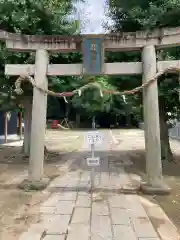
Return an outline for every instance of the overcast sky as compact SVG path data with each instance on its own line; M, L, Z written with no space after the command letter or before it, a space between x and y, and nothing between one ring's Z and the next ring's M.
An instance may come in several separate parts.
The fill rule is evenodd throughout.
M83 29L83 33L104 33L105 31L102 26L103 22L103 21L107 21L107 19L105 16L105 14L107 10L107 5L105 5L105 0L86 0L86 3L82 4L82 3L77 4L78 11L77 16L78 18L82 19L82 22L86 21L85 22L85 29Z

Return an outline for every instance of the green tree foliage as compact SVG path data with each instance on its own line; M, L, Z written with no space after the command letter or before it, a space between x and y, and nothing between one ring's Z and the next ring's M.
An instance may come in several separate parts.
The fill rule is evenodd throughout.
M73 1L67 0L41 0L37 1L31 0L19 0L15 1L11 0L0 0L0 29L10 32L23 33L21 34L54 35L70 35L75 34L79 32L79 28L78 21L68 18L72 13L74 6ZM0 79L1 87L0 92L2 93L0 99L0 105L1 109L7 106L15 107L16 102L13 98L10 105L5 103L9 101L11 95L15 95L13 91L14 87L13 85L16 78L9 77L4 75L4 67L5 63L18 64L32 64L35 60L34 53L25 53L11 52L6 50L4 42L1 42L0 61ZM80 58L80 55L76 54L62 55L64 54L57 54L50 57L50 61L62 63L69 62ZM59 78L50 78L49 80L51 88L54 88L54 90L61 90L58 88L64 84L60 84L63 80ZM28 83L26 86L23 86L25 96L31 94L32 94L32 90ZM63 78L68 84L71 78ZM20 98L16 98L17 101Z
M179 16L180 12L180 0L149 0L145 1L141 0L131 0L127 1L111 0L110 15L113 21L112 31L123 31L125 32L130 31L147 30L151 30L155 28L170 27L175 27L180 25L180 20ZM179 94L177 90L179 87L178 78L177 74L166 74L159 79L159 100L160 112L161 132L162 154L162 158L172 160L172 155L169 144L167 124L166 124L170 117L169 112L171 112L171 117L179 118ZM165 50L157 51L157 56L158 60L180 59L180 47ZM119 59L125 58L129 58L129 53L124 55L118 54ZM136 61L137 57L137 53L131 56L131 60ZM126 87L128 88L133 82L128 79ZM124 83L120 80L120 86ZM135 84L139 85L139 81Z
M78 21L73 19L72 14L75 8L74 1L66 0L41 0L37 1L31 0L19 0L15 1L11 0L2 0L0 3L0 29L10 32L23 33L21 34L54 35L72 35L80 33L80 25ZM48 116L53 116L54 112L57 112L56 117L62 117L68 114L66 112L75 107L78 112L91 116L99 111L110 111L112 101L111 96L104 95L103 97L100 97L99 92L93 89L90 89L82 94L82 97L76 96L68 99L68 104L65 103L63 98L59 99L52 97L48 97ZM20 53L7 51L3 42L1 42L0 65L0 77L2 94L0 99L1 103L0 108L16 108L16 103L26 96L32 95L32 89L29 83L23 83L24 96L20 97L16 96L13 91L14 89L14 82L16 78L4 76L4 67L5 63L16 64L34 64L35 58L34 53ZM65 77L49 77L48 81L49 83L49 89L57 92L72 91L82 86L88 82L82 77ZM50 55L50 63L56 64L75 63L82 62L82 58L80 53L60 54L59 53ZM102 87L107 87L107 78L102 78L96 78ZM12 101L8 100L12 97Z

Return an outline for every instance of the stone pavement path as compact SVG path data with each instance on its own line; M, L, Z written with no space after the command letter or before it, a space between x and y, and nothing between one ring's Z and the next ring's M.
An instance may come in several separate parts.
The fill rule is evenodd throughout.
M90 191L90 170L86 165L85 158L88 154L87 150L87 146L84 145L77 159L71 159L64 164L63 168L67 170L65 175L59 177L52 181L48 189L53 194L40 206L41 218L40 222L31 226L28 231L22 234L19 240L74 240L78 239L87 240L160 240L157 233L153 227L137 195L129 194L121 194L116 191L118 189L131 186L131 181L128 175L124 171L123 166L117 168L110 159L110 152L115 146L111 135L106 131L103 145L99 147L97 153L101 158L101 168L96 168L95 191Z

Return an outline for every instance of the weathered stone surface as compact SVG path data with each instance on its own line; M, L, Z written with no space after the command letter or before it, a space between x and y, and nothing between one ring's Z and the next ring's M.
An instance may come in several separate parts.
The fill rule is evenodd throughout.
M48 235L43 239L46 240L65 240L65 235Z
M140 200L138 196L136 195L127 195L126 197L129 202L129 210L128 208L129 214L130 214L132 218L147 218L147 214L144 208L140 202Z
M128 208L127 209L131 206L129 206L129 202L127 200L126 195L120 194L122 195L117 195L109 196L109 201L110 207Z
M178 230L175 226L170 220L161 208L160 206L154 204L154 206L152 205L146 205L145 208L147 211L149 217L152 222L152 223L157 229L157 231L162 240L171 239L180 239L179 232L178 234Z
M80 179L81 182L87 182L88 183L90 179L90 173L88 172L83 172Z
M91 240L103 240L101 239L105 240L103 239L107 240L105 239L110 240L115 240L112 238L104 238L100 235L95 235L97 236L93 236L92 235Z
M122 225L113 225L114 236L114 240L137 240L136 236L132 228L133 227Z
M87 189L89 188L90 184L89 182L81 182L77 184L77 188L78 190Z
M65 201L63 200L68 201L75 201L77 196L77 192L61 192L63 193L59 194L59 198L61 201Z
M72 214L73 209L75 205L75 202L73 201L62 201L58 202L58 203L56 207L58 215L59 214Z
M159 238L140 238L137 240L162 240Z
M90 208L76 207L73 215L72 220L71 222L74 223L79 223L86 224L90 223L90 210L91 210Z
M109 183L109 187L111 187L113 189L120 189L121 187L121 185L119 181L117 181L118 177L118 173L116 173L112 172L110 175Z
M91 198L88 196L78 195L77 201L76 204L77 207L90 207L91 203Z
M154 240L160 240L148 217L149 216L154 219L161 218L163 210L156 209L156 211L151 211L156 208L151 206L153 205L145 204L152 207L147 214L145 210L139 196L132 194L125 195L113 191L114 186L118 186L121 180L125 186L126 179L124 170L118 168L111 163L109 167L107 163L102 161L102 168L97 170L101 173L102 186L106 189L99 191L97 188L89 192L85 189L83 187L88 187L88 179L89 173L82 167L82 176L80 179L80 173L76 172L68 172L65 176L57 178L56 185L58 190L58 183L63 183L65 187L56 193L55 193L41 205L40 209L41 215L41 222L34 227L30 227L27 233L24 233L19 240L39 240L45 230L46 235L44 239L47 240L64 240L66 232L67 234L67 240L74 240L78 239L89 240ZM179 238L172 234L177 231L171 231L170 224L163 218L165 222L159 226L153 223L158 232L161 236L162 240L166 240L167 236L175 240ZM103 160L105 159L103 153L98 153ZM82 187L79 191L74 191L77 186ZM122 178L120 179L120 174L124 174ZM90 213L92 209L92 219Z
M92 205L92 214L95 215L103 215L101 216L109 215L109 211L108 207L107 202L93 202Z
M70 219L71 216L69 215L55 215L44 222L44 225L47 230L46 231L47 235L53 235L57 234L58 235L62 234L66 234L68 227L68 226Z
M159 48L165 48L173 46L179 46L179 39L180 31L178 27L173 28L154 29L151 33L149 30L145 31L129 32L125 32L120 34L118 33L111 34L104 36L105 42L105 48L109 51L114 51L125 50L129 51L136 50L140 50L144 46L152 44ZM52 36L46 35L42 36L32 35L25 35L15 33L11 33L4 31L0 30L0 39L6 40L6 47L9 49L26 51L30 51L40 49L45 49L49 51L69 52L73 52L78 50L78 46L83 40L83 36L56 36L58 35ZM101 37L98 34L97 37Z
M92 216L91 227L91 231L92 237L101 237L101 239L112 239L112 235L111 226L110 217L108 216L100 216L94 215Z
M57 213L56 207L55 206L53 207L46 207L42 206L41 208L40 206L40 213L45 214L53 214Z
M33 190L40 191L46 188L48 185L50 181L48 178L45 178L40 181L31 181L27 179L25 179L17 186L21 189L27 190L31 191L29 190L35 191Z
M30 149L28 179L31 183L32 181L31 187L38 190L41 190L47 187L49 180L43 180L43 175L44 168L43 170L44 160L44 149L45 127L46 122L47 104L47 95L40 91L36 88L33 88L33 94L32 113L31 132ZM43 86L44 89L48 89L47 68L49 60L49 56L48 52L44 49L37 49L35 56L35 63L34 80L38 86Z
M60 195L54 194L48 198L42 205L44 207L55 207L56 205L60 199Z
M158 238L157 233L154 229L150 221L147 217L141 217L133 219L132 218L132 223L135 231L138 238Z
M63 188L68 184L66 182L60 181L52 181L49 186L48 188L50 189L53 188Z
M158 186L151 186L153 185L146 183L148 184L142 184L141 186L141 190L143 193L153 195L151 194L166 195L170 194L171 190L171 188L167 185L164 183L163 183Z
M79 191L78 194L78 196L86 196L91 197L91 193L88 191Z
M109 188L109 173L103 172L101 174L99 187L102 188Z
M74 240L78 239L89 240L90 238L90 226L85 224L70 224L69 228L68 229L68 235L67 240Z
M19 240L33 240L31 239L35 240L39 240L40 239L42 234L40 233L26 232L22 234Z
M147 184L141 186L142 191L146 193L157 194L164 193L169 193L169 187L164 183L162 175L161 147L160 130L159 115L158 94L158 90L157 81L154 81L149 88L143 88L143 98L144 116L145 150L146 165L147 179ZM154 44L150 45L145 45L142 51L143 73L143 82L144 84L154 77L157 72L156 51Z
M130 178L127 173L123 172L125 173L122 173L118 174L118 182L121 186L126 185L131 185L131 181Z
M74 180L67 182L67 186L66 184L65 189L67 188L71 188L69 187L76 189L78 186L78 181L72 181Z
M113 224L128 225L130 225L130 215L128 211L126 210L128 209L115 208L111 208L111 215Z
M61 177L61 176L53 180L50 185L49 188L55 187L64 188L71 186L76 186L78 183L80 177L78 173L67 172L64 176Z

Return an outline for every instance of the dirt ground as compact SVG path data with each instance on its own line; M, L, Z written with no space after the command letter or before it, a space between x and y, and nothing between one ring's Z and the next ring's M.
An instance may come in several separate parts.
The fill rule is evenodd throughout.
M24 157L21 153L21 146L2 146L0 149L0 240L17 240L20 234L27 229L30 224L38 222L39 216L38 212L38 207L40 203L50 196L46 191L38 192L26 192L21 190L17 187L20 182L27 177L28 169L28 159ZM82 132L71 131L70 133L65 131L47 131L45 143L47 147L48 151L45 157L45 175L51 179L64 173L59 170L59 168L64 161L72 155L74 151L81 147L82 137L81 139Z
M40 192L26 192L19 189L17 187L20 182L27 177L28 163L28 159L21 154L21 146L17 146L13 147L9 146L4 146L0 148L0 240L18 240L21 233L27 230L27 229L30 224L38 222L39 218L39 207L40 203L49 197L49 193L45 190ZM45 158L45 175L52 179L57 176L65 174L58 168L68 159L70 159L81 146L84 132L82 131L47 131L45 143L49 151ZM174 152L176 163L163 162L163 169L165 180L172 189L170 196L144 196L153 201L157 201L162 207L169 217L180 231L180 147L180 142L175 141L171 141L171 145ZM132 177L139 175L139 176L144 177L145 173L145 163L144 144L143 131L135 130L114 130L113 134L119 142L118 150L111 153L115 161L120 161L125 153L134 164L130 166L126 166L126 169Z

